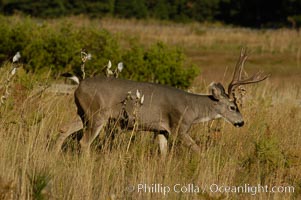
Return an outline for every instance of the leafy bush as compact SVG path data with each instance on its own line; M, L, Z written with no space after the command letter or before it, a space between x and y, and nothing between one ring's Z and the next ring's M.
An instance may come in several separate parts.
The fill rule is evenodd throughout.
M194 78L197 74L198 70L194 65L190 65L186 68L182 68L185 62L185 55L177 48L171 48L159 41L148 49L135 45L123 56L123 60L125 63L126 71L122 75L131 79L140 81L144 81L153 82L186 88L190 85Z
M245 173L254 173L258 176L261 183L264 184L268 181L268 179L274 176L277 169L282 168L288 168L290 164L289 159L289 155L286 155L283 150L282 150L278 140L271 136L267 136L265 135L258 139L260 140L254 142L254 148L253 150L242 163L242 169L246 170Z
M100 72L110 59L114 65L122 61L125 65L125 69L121 74L124 78L142 81L150 81L174 86L183 88L187 88L197 74L196 67L190 64L185 68L186 63L184 54L177 48L167 46L161 42L155 44L148 49L136 43L132 43L129 49L122 48L115 36L105 30L84 26L77 28L67 22L63 22L51 24L43 23L39 23L29 18L22 20L16 17L10 18L6 18L2 17L0 24L0 33L2 36L0 39L0 61L4 61L12 57L17 51L21 52L25 70L37 73L45 71L51 71L54 76L56 76L63 72L69 71L79 72L81 63L80 54L82 48L86 49L92 55L92 59L86 63L86 74L91 76Z
M76 36L73 32L69 26L62 27L57 31L47 26L37 27L39 30L34 33L35 37L30 39L29 43L24 48L22 53L27 64L25 68L31 71L38 72L42 70L47 70L52 69L55 74L62 70L67 66L75 63L74 59L76 55L76 50L80 48L80 44L76 40Z

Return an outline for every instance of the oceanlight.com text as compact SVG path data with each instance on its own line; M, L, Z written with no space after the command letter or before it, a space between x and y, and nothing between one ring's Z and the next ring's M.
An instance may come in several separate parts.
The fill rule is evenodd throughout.
M156 193L164 195L164 196L172 192L175 193L213 193L239 193L243 193L247 194L254 195L261 193L294 193L295 189L293 186L272 186L257 184L258 185L243 184L238 186L234 186L218 184L203 185L191 184L181 184L167 185L158 183L148 184L143 183L139 183L139 184L127 187L126 189L128 192L149 193Z
M296 189L292 186L273 186L263 185L259 184L255 185L246 184L238 186L231 186L225 185L211 184L209 190L213 193L248 193L252 195L255 195L259 193L293 193L295 190Z

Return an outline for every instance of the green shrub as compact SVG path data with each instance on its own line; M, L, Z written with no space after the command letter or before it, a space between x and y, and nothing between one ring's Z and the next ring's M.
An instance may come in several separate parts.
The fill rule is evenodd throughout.
M23 50L26 45L27 45L31 35L30 29L31 29L32 22L27 19L21 20L23 21L19 23L17 19L15 23L11 18L5 18L7 17L0 16L0 46L1 44L0 53L0 61L2 62L6 60L7 58L11 57L18 51ZM14 25L17 24L16 26Z
M121 61L121 53L122 51L118 42L116 38L112 34L105 30L99 30L91 28L87 28L79 30L79 36L78 40L79 40L82 47L92 54L92 59L86 63L86 70L87 74L93 75L100 72L103 68L108 62L110 60L115 64ZM73 57L75 60L80 61L79 54ZM79 69L79 64L76 64L77 70Z
M46 187L50 187L51 180L51 176L48 172L44 171L38 171L40 172L36 172L36 174L27 174L28 178L30 182L32 193L32 199L36 200L40 200L49 199L48 196L50 192L48 188Z
M100 73L110 59L115 66L119 62L123 62L126 68L121 74L124 78L142 81L147 81L170 85L182 88L186 88L190 85L197 73L196 67L190 64L186 63L184 55L179 48L169 47L161 42L155 44L148 49L136 43L132 43L129 48L122 48L115 36L106 30L97 28L84 26L76 27L65 21L61 21L51 24L39 22L30 18L23 20L17 17L13 17L9 18L1 17L0 26L0 47L0 61L4 61L12 57L19 50L22 56L22 62L26 71L38 73L51 71L52 75L56 76L63 72L71 72L80 73L80 63L81 65L80 53L83 48L92 55L92 59L85 63L86 75L91 76ZM185 64L189 65L185 68Z
M31 19L21 20L17 20L14 22L13 18L1 18L5 19L0 21L0 32L2 36L0 40L1 49L0 50L0 58L2 62L10 58L18 51L20 51L22 56L22 62L26 64L24 67L27 71L31 71L37 73L51 70L54 75L56 75L64 71L72 70L75 71L79 68L81 62L80 57L81 48L87 49L92 54L93 58L90 62L87 63L87 73L92 74L100 71L103 66L107 63L110 58L113 61L119 62L121 57L119 51L119 44L112 34L103 29L99 30L94 28L87 28L83 27L79 29L76 28L69 23L63 22L54 25L50 25L45 23L39 23Z
M276 172L280 168L285 169L289 168L290 164L289 159L289 155L286 155L282 149L279 142L277 138L270 136L264 135L257 140L259 141L254 141L254 148L252 152L243 160L242 165L242 169L245 169L244 173L252 174L254 176L258 176L261 184L265 184L268 180L270 178L274 177ZM240 176L243 177L245 176Z
M124 55L122 60L125 62L126 71L121 75L134 80L143 81L154 82L169 85L183 88L187 88L192 82L198 71L195 66L190 64L187 68L183 68L185 61L185 55L177 48L173 48L169 47L161 42L158 42L149 48L145 49L136 45Z
M59 31L47 26L39 27L38 31L34 33L35 37L31 39L24 49L23 54L25 61L26 65L26 69L34 72L38 72L42 70L47 70L52 69L54 73L58 73L68 66L74 64L74 58L77 56L76 53L80 48L80 44L76 40L76 34L72 30L71 24L64 27L60 27Z

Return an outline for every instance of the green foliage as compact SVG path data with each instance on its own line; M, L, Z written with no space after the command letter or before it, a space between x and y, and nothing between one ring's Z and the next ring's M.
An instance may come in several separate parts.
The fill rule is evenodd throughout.
M220 0L199 0L192 4L193 8L189 15L190 17L194 17L197 21L211 21L215 19L218 14L218 12L219 4Z
M45 25L46 26L40 27L36 27L39 29L34 33L35 37L30 39L28 44L21 49L24 49L22 53L27 64L25 67L28 70L35 72L52 69L54 73L57 73L67 66L75 63L74 58L76 54L76 50L80 49L80 43L76 42L77 36L71 29L69 25L62 27L60 27L58 31Z
M51 180L51 176L46 172L40 172L32 175L27 174L29 180L32 188L32 196L34 200L40 200L49 199L47 196L47 186L48 188Z
M149 48L145 49L136 45L135 44L129 52L122 57L125 63L126 71L120 75L128 77L134 80L142 81L146 81L153 82L186 88L191 84L198 71L194 65L190 65L186 68L181 67L184 65L185 57L183 53L177 48L171 48L167 46L160 41Z
M277 139L267 135L265 135L258 139L260 140L254 142L254 146L253 153L252 151L242 163L243 168L247 170L246 173L258 173L259 178L262 184L267 183L268 179L274 176L276 171L280 168L288 168L290 163L289 162L288 156L283 153L284 152L281 148L278 140Z
M156 18L161 19L167 20L170 19L169 13L170 15L170 10L171 6L168 4L166 0L159 0L154 2L152 3L154 4L150 4L150 9L152 9L152 17Z
M103 29L99 30L91 28L83 28L79 31L77 40L80 46L85 49L92 54L92 59L87 62L85 66L86 73L89 75L93 75L100 72L110 59L114 63L120 62L121 56L122 51L117 39L113 35L107 31ZM80 59L79 58L79 52L76 52L77 54L73 56L73 68L75 71L80 70L79 63Z
M81 61L80 56L81 48L92 54L92 59L85 63L85 68L86 74L91 76L100 73L110 59L115 66L118 62L124 62L125 69L121 74L124 78L142 81L151 81L183 88L187 88L192 82L197 73L196 67L186 63L184 54L177 48L169 47L162 43L158 43L147 49L138 44L131 44L130 49L122 48L115 36L105 30L91 27L83 27L77 28L67 22L63 22L53 25L45 23L39 23L29 18L22 20L18 18L3 18L0 23L0 32L2 36L0 39L0 61L4 61L14 55L17 51L21 52L25 70L30 72L39 73L51 71L53 76L56 76L63 72L68 72L73 71L78 74L81 74L80 67ZM185 69L184 65L189 65Z
M115 7L114 14L117 16L129 18L131 17L140 18L146 18L147 16L147 9L146 4L144 0L134 0L128 1L120 0L116 0L115 3Z
M0 50L0 61L2 61L8 56L6 55L12 56L18 51L24 47L28 41L31 33L27 27L28 26L30 26L28 19L23 20L22 23L17 22L19 26L11 26L11 20L2 16L0 16L0 25L1 23L0 32L1 35L0 40L1 47Z
M0 49L0 54L1 62L13 56L17 51L21 51L22 57L22 62L26 64L24 67L27 71L38 72L51 70L54 74L58 74L63 71L73 69L75 72L80 65L80 52L82 47L89 50L93 55L93 59L87 64L87 73L91 74L100 70L103 65L110 59L116 62L120 60L119 45L116 39L108 32L104 30L100 30L89 28L85 28L77 29L68 23L62 23L57 26L51 26L48 24L40 24L32 20L28 19L24 21L20 21L15 23L9 20L4 20L0 22L1 26L0 31L3 35L0 40L0 43L3 48Z

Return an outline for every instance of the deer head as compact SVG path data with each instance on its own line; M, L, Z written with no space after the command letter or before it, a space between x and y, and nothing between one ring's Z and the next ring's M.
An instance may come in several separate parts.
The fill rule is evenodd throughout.
M247 59L247 54L246 49L242 48L240 54L239 58L235 67L232 80L228 86L228 94L221 83L212 83L209 88L213 98L216 101L213 108L216 113L231 123L235 126L240 127L244 125L243 118L239 110L238 105L242 103L241 100L237 96L235 92L239 88L244 85L261 82L269 77L271 75L265 75L261 72L258 72L251 76L243 79L242 77L243 69L245 63Z

